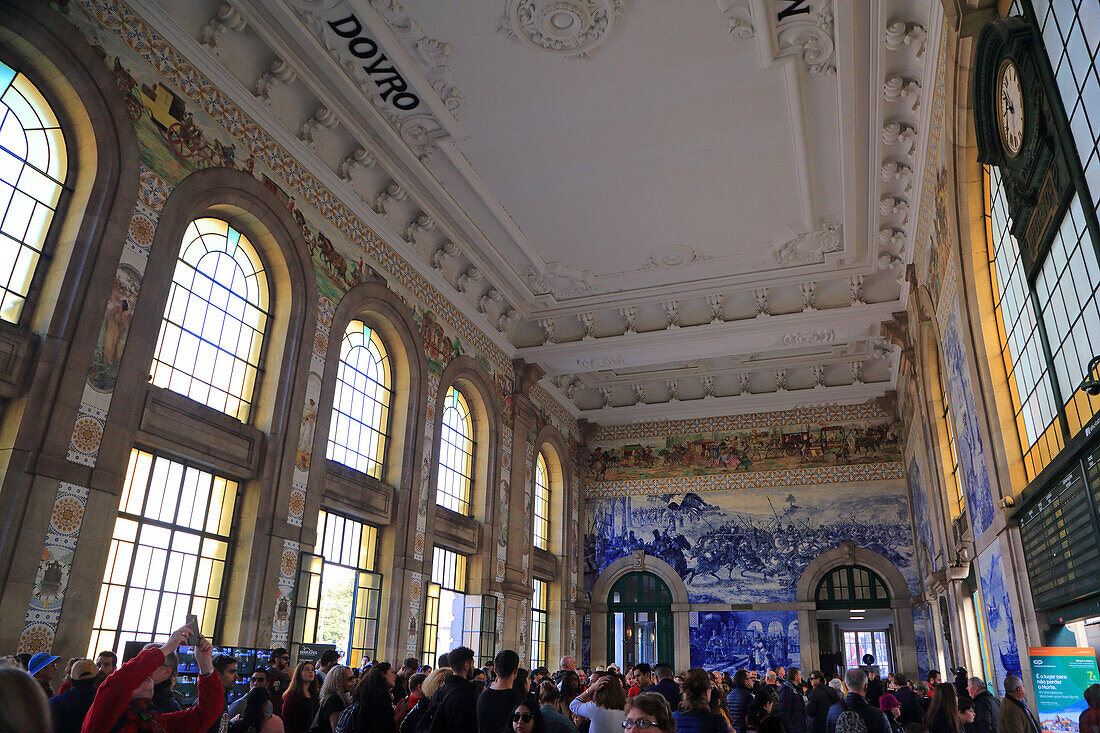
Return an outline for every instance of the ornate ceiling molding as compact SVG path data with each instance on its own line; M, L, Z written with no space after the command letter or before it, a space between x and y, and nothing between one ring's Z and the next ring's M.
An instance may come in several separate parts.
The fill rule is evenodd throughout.
M500 21L498 32L517 42L535 49L570 58L585 58L608 38L625 4L625 0L508 0L505 12Z
M778 241L773 245L775 260L778 264L785 266L824 263L826 254L841 251L843 247L841 225L834 219L826 217L821 219L819 228L813 231L800 234L784 241Z

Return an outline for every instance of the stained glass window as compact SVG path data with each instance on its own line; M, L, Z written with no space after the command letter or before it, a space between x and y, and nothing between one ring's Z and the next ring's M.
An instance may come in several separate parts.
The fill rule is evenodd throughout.
M247 238L220 218L200 218L187 227L168 298L152 366L152 382L247 422L258 372L261 349L268 318L269 297L267 277L257 252Z
M534 547L549 551L549 530L550 496L549 474L545 457L543 453L539 452L536 459L535 472L534 512Z
M91 659L99 649L114 649L121 657L126 640L163 641L192 612L198 617L201 633L209 637L214 635L231 535L238 485L231 480L184 463L135 449L131 454L96 611L92 621L93 630L88 655Z
M467 516L470 511L470 497L472 485L474 451L473 424L467 400L456 388L450 387L445 395L440 445L436 500L437 504Z
M344 332L333 404L333 414L329 429L328 458L380 479L382 475L383 461L387 437L391 388L390 362L385 347L376 331L361 321L353 320Z
M59 124L46 100L26 77L0 62L0 218L0 318L12 322L19 321L43 248L46 235L57 206L67 172L67 151Z

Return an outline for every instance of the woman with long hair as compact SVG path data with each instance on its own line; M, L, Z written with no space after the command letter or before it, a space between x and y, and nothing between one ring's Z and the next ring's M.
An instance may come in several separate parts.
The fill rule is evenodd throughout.
M591 721L588 733L622 733L622 723L625 717L623 709L627 698L626 692L617 676L612 674L603 674L590 687L575 698L570 704L570 711Z
M511 726L510 730L514 733L546 733L545 720L537 703L531 696L526 696L514 707L511 717Z
M632 733L639 731L646 733L677 733L677 724L665 696L655 693L642 693L630 699L625 704L625 717L624 724L629 725L626 730ZM642 728L643 722L648 727Z
M397 728L394 707L392 703L392 690L396 682L396 675L389 663L380 662L373 665L366 678L360 682L355 691L354 697L360 708L358 716L359 731L374 733L396 733Z
M571 701L583 691L584 687L577 672L572 670L568 670L563 673L560 679L559 687L563 701Z
M929 733L960 733L959 715L956 691L954 685L949 682L936 685L927 717Z
M308 733L320 705L319 685L316 678L314 662L302 661L296 666L289 686L282 696L281 715L286 733Z
M314 727L318 733L332 733L335 729L338 720L343 711L351 702L350 693L354 685L355 677L351 669L343 665L335 665L329 669L320 690L320 706L314 723Z
M229 723L228 733L284 733L285 729L281 718L267 712L270 694L265 685L252 688L247 695L244 710Z
M714 731L718 733L729 733L729 727L725 718L711 711L711 700L714 693L713 679L703 668L693 668L684 674L680 687L682 698L679 710L672 712L679 731L686 733L694 733L698 731Z
M782 733L782 727L778 712L777 699L775 693L765 686L755 695L747 716L748 729L761 733Z

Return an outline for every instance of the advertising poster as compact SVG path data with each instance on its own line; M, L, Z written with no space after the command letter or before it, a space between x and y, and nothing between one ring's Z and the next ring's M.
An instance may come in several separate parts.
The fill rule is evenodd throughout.
M1087 647L1041 647L1028 649L1036 700L1043 733L1079 733L1079 718L1087 707L1083 694L1087 687L1100 681L1094 649Z

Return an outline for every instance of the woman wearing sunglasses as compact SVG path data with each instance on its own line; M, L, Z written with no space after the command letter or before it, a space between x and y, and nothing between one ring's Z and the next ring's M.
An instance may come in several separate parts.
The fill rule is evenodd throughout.
M531 697L527 697L516 705L511 716L511 732L516 733L546 733L545 721L538 705Z
M662 695L654 693L643 693L629 699L625 705L625 719L622 724L626 733L676 733L676 724L667 701Z

